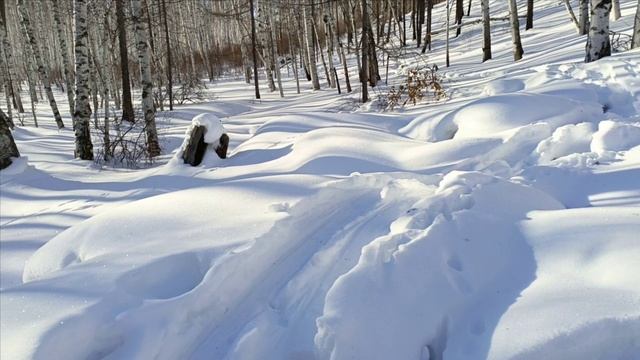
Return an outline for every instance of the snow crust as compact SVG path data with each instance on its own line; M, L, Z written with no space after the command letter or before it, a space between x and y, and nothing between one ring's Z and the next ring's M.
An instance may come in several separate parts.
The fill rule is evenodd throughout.
M449 100L388 113L346 112L358 96L306 89L295 95L295 80L285 77L285 100L267 92L260 104L250 100L254 89L240 80L219 81L209 87L217 101L181 107L158 118L165 153L154 167L136 170L97 168L94 164L73 159L73 131L58 131L44 104L40 104L40 128L22 127L13 133L23 157L0 173L0 359L480 359L635 359L640 352L640 101L640 51L628 52L583 65L584 38L576 36L562 3L544 0L536 3L536 28L522 33L526 58L513 64L508 27L494 27L494 59L481 65L480 51L468 44L480 44L480 28L463 28L463 36L452 40L452 67L445 71ZM206 157L199 167L182 166L180 157L186 130L195 125L207 126L206 142L215 143L223 132L230 135L229 158ZM622 0L623 20L612 23L614 31L629 31L636 3ZM421 64L411 57L389 64L393 75ZM431 60L443 63L442 38L436 38ZM508 12L505 1L490 1L497 17ZM443 4L434 7L434 22L444 20ZM351 72L356 74L356 59L349 59ZM62 105L66 95L56 93Z

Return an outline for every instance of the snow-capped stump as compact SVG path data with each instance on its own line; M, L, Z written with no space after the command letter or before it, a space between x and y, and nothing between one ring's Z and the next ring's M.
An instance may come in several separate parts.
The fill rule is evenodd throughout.
M212 114L204 113L194 117L191 125L186 134L188 140L184 146L182 157L185 164L189 164L193 166L199 165L202 161L205 155L207 149L210 145L221 159L225 159L227 152L229 142L229 138L219 118Z

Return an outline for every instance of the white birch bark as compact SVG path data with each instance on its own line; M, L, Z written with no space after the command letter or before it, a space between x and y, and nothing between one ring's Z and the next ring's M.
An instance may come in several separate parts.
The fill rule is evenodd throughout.
M89 82L90 75L87 18L87 0L74 0L75 24L75 71L76 75L75 80L75 99L76 101L73 119L73 124L75 136L75 157L85 160L93 160L93 146L91 141L90 130L91 107L89 103L90 99Z
M22 24L28 37L29 45L33 53L37 66L37 70L41 80L45 88L46 94L58 128L65 128L51 88L49 74L44 62L35 36L35 32L29 18L25 2L25 0L18 0L18 6L21 17Z
M150 64L150 59L149 50L147 42L147 35L146 22L142 20L141 0L131 0L132 21L135 28L136 47L138 54L138 58L141 74L142 96L142 104L145 121L145 127L147 142L147 150L150 157L154 157L160 154L160 149L155 120L155 112L153 100L153 85Z
M620 0L612 0L612 9L611 16L612 20L616 21L617 20L621 17L620 2Z
M632 40L631 49L640 48L640 2L639 0L637 6L636 10Z
M589 30L589 34L586 46L586 51L585 62L591 62L611 55L611 47L609 35L609 19L612 6L612 0L591 0L591 24Z
M317 67L315 59L316 59L314 36L314 32L312 14L311 8L314 0L307 0L305 5L303 9L305 26L304 27L305 32L307 49L308 57L308 62L309 70L314 91L315 90L320 90L320 85L318 75Z

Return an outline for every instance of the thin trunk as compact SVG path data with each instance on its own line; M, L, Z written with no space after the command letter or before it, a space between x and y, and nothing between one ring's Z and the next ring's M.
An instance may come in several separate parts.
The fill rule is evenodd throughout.
M362 89L362 102L365 103L369 100L368 97L368 48L369 42L367 38L370 32L368 31L367 27L369 24L368 17L367 2L366 0L362 0L362 36L361 45L362 67L360 73L360 77Z
M588 34L589 28L589 0L579 0L579 14L578 31L580 35L584 35Z
M320 89L320 84L317 71L315 47L314 38L313 21L312 17L313 11L312 12L313 4L314 0L307 0L307 6L304 7L304 14L305 24L304 29L306 37L307 44L308 60L308 64L314 91Z
M65 128L53 94L50 83L49 72L45 65L44 61L41 55L40 50L35 37L35 31L29 19L27 11L25 7L25 0L18 0L18 5L21 17L23 27L24 27L27 34L29 43L36 61L38 73L45 88L46 94L58 128Z
M481 0L481 4L483 21L483 62L484 62L492 58L491 44L490 21L490 17L489 0Z
M450 0L446 0L446 51L445 49L446 55L446 67L450 67L450 54L449 50L450 28Z
M258 78L257 64L256 33L254 11L254 0L250 0L250 9L251 31L252 52L253 64L254 81L255 95L256 99L260 99L259 85Z
M526 25L525 30L527 30L533 28L533 20L534 4L534 0L527 0L527 8Z
M119 43L119 50L122 85L122 119L131 122L135 122L135 117L132 100L130 75L129 75L127 42L125 21L124 8L124 0L115 0L116 6L116 14L117 28Z
M464 13L464 7L463 0L456 0L456 22L457 26L456 31L456 37L458 37L459 36L461 32L461 28L462 20Z
M74 4L75 22L75 75L76 91L75 96L76 102L73 122L75 135L75 157L85 160L93 160L93 147L90 134L90 128L91 108L89 104L89 79L90 75L87 18L87 0L75 0Z
M579 34L581 34L581 27L577 18L576 17L569 0L564 0L564 3L567 11L573 24L575 25L577 29ZM580 1L585 3L590 0L580 0ZM588 22L588 18L584 21ZM581 10L582 8L582 3L581 4Z
M586 46L586 51L585 62L592 62L611 55L611 47L609 35L609 19L612 6L612 0L591 0L591 25L589 30L589 34Z
M170 110L173 110L173 76L172 72L173 68L172 61L172 52L170 42L168 25L167 16L166 4L166 0L162 0L162 9L163 23L165 39L166 50L167 62L167 77L168 81L167 90L167 94L169 98L169 106Z
M521 59L524 53L521 42L519 27L519 23L516 0L509 0L510 15L511 23L511 29L513 45L514 60L517 61Z
M59 0L52 0L53 8L53 15L56 26L56 32L62 58L63 62L63 71L65 84L70 112L70 115L74 113L73 81L73 74L71 68L71 63L69 56L64 28L62 21L62 17Z
M147 152L150 157L154 157L160 155L161 151L159 144L155 120L155 110L153 100L153 86L150 62L150 58L147 35L146 22L142 19L141 0L131 0L132 21L135 29L136 46L141 74L142 96L142 104L145 122L145 128L147 144Z
M20 114L25 112L18 87L16 83L17 81L16 67L13 56L13 50L8 39L6 16L4 4L0 4L0 44L2 44L5 62L6 63L7 71L6 87L7 96L12 95L14 106ZM9 102L7 105L10 111L12 106Z

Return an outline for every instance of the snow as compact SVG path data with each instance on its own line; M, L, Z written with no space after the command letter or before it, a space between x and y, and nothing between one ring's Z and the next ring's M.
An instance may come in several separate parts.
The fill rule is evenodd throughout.
M452 68L441 67L449 99L390 112L373 112L373 104L354 110L360 93L338 95L332 90L312 91L306 81L299 96L292 77L284 76L286 98L264 91L262 101L252 101L253 87L240 79L224 79L208 85L212 102L180 106L157 117L164 152L154 165L138 169L113 168L73 159L73 131L57 129L45 103L37 105L41 128L19 127L13 132L22 156L0 174L0 359L185 359L634 359L640 351L640 129L640 51L627 52L584 65L584 38L576 36L563 5L554 0L536 2L535 29L522 32L525 55L521 62L513 63L508 25L496 23L493 29L494 59L481 64L479 27L464 27L461 37L452 40ZM194 125L207 126L206 141L214 144L224 132L230 136L229 157L223 160L210 153L198 167L185 166L179 158L187 130ZM390 81L420 62L409 55L390 64ZM623 17L612 29L629 32L635 2L621 1ZM444 63L442 36L436 37L429 61ZM505 1L491 1L496 17L507 12ZM434 25L443 23L443 4L434 9ZM63 113L67 113L64 93L56 93ZM355 75L355 59L350 59L350 71Z

